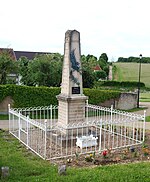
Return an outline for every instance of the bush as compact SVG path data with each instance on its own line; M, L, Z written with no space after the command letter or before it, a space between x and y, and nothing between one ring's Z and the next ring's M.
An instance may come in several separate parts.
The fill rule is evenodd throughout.
M11 96L14 101L14 106L12 107L25 107L46 106L51 104L53 105L57 105L58 103L56 96L59 95L60 91L60 88L56 87L37 87L27 86L9 85L1 85L0 88L0 103L5 97L10 96ZM87 89L83 89L83 93L87 96L89 97L89 103L91 104L95 104L95 105L110 99L113 98L115 98L119 96L120 92L116 91L110 91L112 90L107 91L95 89L91 89L85 88Z

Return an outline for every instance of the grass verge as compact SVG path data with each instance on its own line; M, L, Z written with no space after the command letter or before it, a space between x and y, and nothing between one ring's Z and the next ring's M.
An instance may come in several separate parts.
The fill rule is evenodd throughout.
M145 120L146 122L150 122L150 116L146 116Z
M4 180L2 179L1 181L18 181L24 182L31 181L60 182L92 182L90 181L99 182L109 182L107 181L123 182L125 181L132 182L139 181L137 182L150 181L150 162L142 162L133 164L126 164L106 166L101 166L93 168L67 168L67 176L59 176L57 173L57 166L50 164L50 162L41 159L29 151L13 137L7 132L0 130L0 167L4 166L8 166L10 169L10 175Z
M0 114L0 120L8 120L9 119L9 115L6 115Z

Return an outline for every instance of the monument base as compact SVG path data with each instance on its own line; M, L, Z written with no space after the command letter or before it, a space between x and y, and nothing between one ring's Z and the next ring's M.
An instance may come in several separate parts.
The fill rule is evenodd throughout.
M89 97L82 95L84 96L69 96L71 97L61 94L57 96L58 102L59 100L58 115L58 125L65 127L66 126L67 128L68 124L79 123L79 122L81 123L85 122L85 109L86 101L88 98Z

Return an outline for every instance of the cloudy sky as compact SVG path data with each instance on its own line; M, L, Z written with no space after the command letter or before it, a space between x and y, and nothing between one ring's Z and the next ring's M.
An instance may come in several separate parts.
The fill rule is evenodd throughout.
M115 61L119 57L139 56L139 54L150 57L150 0L73 0L75 1L67 0L0 0L0 47L7 47L12 48L17 51L34 51L55 52L64 53L64 38L66 30L73 30L75 29L80 32L81 42L81 53L86 55L91 54L98 57L105 52L111 61Z

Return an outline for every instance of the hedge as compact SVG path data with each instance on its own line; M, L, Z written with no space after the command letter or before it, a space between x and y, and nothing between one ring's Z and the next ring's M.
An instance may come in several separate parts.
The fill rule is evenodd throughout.
M118 96L122 93L119 91L105 90L93 89L89 89L85 88L87 89L83 89L84 94L89 97L89 103L92 104L97 105L104 102L104 101L115 98L120 97Z
M115 81L100 81L99 85L100 83L100 86L107 86L122 87L133 87L131 88L135 87L136 89L139 83L135 81L121 81L123 82ZM145 87L145 84L142 82L140 82L140 87Z
M38 87L11 85L0 85L0 103L5 97L10 96L11 96L14 102L13 108L14 107L25 107L46 106L52 104L52 105L56 105L58 104L56 96L59 95L60 91L60 88L54 87ZM118 91L103 90L93 89L89 89L85 88L87 89L83 89L83 93L87 96L89 97L89 103L97 105L98 104L112 98L117 98L120 94L120 92Z

